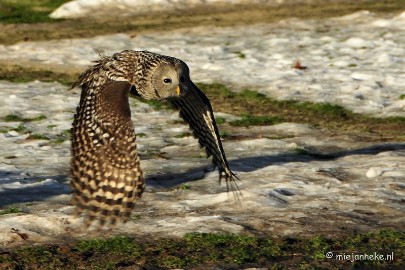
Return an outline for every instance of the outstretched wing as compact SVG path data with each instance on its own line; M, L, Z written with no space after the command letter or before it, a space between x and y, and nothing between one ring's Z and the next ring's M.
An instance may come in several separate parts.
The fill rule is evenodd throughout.
M171 101L174 106L180 110L180 116L188 123L194 134L198 139L200 145L205 148L208 157L212 156L214 165L218 167L219 171L219 182L223 178L225 179L228 189L230 183L232 189L239 190L234 180L239 178L230 170L223 147L221 142L219 132L215 120L211 104L207 97L195 84L191 82L191 86L186 96Z
M131 85L126 82L117 82L107 79L105 84L97 85L92 79L89 87L88 83L82 84L82 92L80 104L75 115L72 130L71 186L73 187L73 202L77 207L78 213L85 213L87 226L91 224L93 220L98 220L101 226L107 223L112 226L119 220L127 221L134 207L134 202L142 195L144 184L139 159L136 150L135 134L130 116L130 110L127 96Z

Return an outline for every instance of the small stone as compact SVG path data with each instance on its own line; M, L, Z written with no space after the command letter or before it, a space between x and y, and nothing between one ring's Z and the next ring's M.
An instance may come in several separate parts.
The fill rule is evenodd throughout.
M370 167L366 173L366 176L369 178L373 178L379 176L381 176L383 173L383 171L381 167L371 167L371 169Z

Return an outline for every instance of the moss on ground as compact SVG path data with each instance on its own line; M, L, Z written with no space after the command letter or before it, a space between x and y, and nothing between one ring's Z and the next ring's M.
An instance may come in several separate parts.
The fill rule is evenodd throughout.
M6 122L30 122L39 121L43 120L47 118L45 115L40 115L36 117L30 118L26 118L21 116L17 114L10 114L3 117L2 120Z
M0 210L0 215L3 215L15 213L21 213L22 211L23 210L17 207L9 207L7 208L6 208L2 210Z
M0 6L0 23L27 23L32 24L36 23L53 22L58 21L53 19L48 16L51 12L64 3L70 0L34 0L36 1L28 0L2 0Z
M30 140L49 140L51 139L47 136L43 134L33 133L35 134L31 134L25 139Z
M20 124L16 127L0 127L0 133L6 133L11 131L15 131L21 133L25 133L29 132L28 128L23 124Z
M258 126L273 125L282 122L282 121L283 120L278 117L266 116L259 116L248 114L242 114L242 115L241 119L236 120L229 122L230 125L235 126L246 126L244 127L251 126Z
M28 67L24 67L19 65L10 65L4 64L0 66L0 80L6 80L11 82L20 83L29 82L33 81L38 80L45 82L58 82L63 84L69 86L76 80L79 74L77 73L64 73L47 70Z
M238 234L188 233L182 239L166 238L144 240L127 236L118 236L106 239L98 239L80 240L69 244L22 247L4 252L0 254L0 269L7 269L44 269L121 269L127 267L131 269L153 269L184 268L191 269L198 266L221 267L221 269L235 269L239 267L269 267L271 269L357 269L390 267L403 265L405 252L405 232L383 229L376 232L361 234L352 234L342 238L332 238L319 235L309 239L303 239L287 237L283 238L276 238L269 236L255 236ZM360 260L359 256L364 254L371 255L395 255L387 260ZM336 255L349 255L348 259L338 259ZM327 258L325 254L332 254L332 258Z
M229 124L246 126L249 125L263 125L272 124L284 122L308 123L317 127L326 128L342 132L354 132L360 134L371 134L383 141L390 140L405 141L405 117L392 117L378 118L366 115L354 113L338 105L327 103L302 102L294 100L277 100L252 90L246 89L238 93L232 91L224 85L219 83L207 84L200 83L196 85L204 91L211 101L214 111L219 111L242 116L241 120L234 121Z

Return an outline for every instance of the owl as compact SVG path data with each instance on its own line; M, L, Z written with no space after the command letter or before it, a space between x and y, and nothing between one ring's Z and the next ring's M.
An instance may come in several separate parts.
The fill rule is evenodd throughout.
M140 198L145 188L144 179L137 150L136 139L128 98L129 93L136 94L147 100L169 101L179 110L180 117L184 119L189 125L201 147L205 148L208 157L212 156L212 161L219 171L219 181L224 178L228 189L238 190L236 183L237 176L230 170L222 144L210 102L206 95L191 81L188 66L182 61L176 58L145 51L126 50L110 56L101 55L96 64L80 75L77 81L73 84L72 88L81 86L81 93L80 102L75 114L72 128L71 167L71 185L73 189L73 201L79 212L84 215L88 224L98 221L101 226L113 226L119 221L127 221L135 205L135 201Z

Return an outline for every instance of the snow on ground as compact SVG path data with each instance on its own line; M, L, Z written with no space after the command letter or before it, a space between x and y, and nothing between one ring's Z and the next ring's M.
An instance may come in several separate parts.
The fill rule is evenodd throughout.
M345 233L355 231L368 231L387 226L403 229L405 223L403 198L405 194L404 144L359 142L350 136L334 134L302 124L288 123L267 127L233 128L232 133L251 136L247 141L223 141L230 165L243 181L238 183L243 195L240 205L234 199L232 193L227 193L225 185L219 186L216 172L210 172L210 161L205 160L203 151L192 137L176 136L188 131L187 127L178 123L177 112L157 111L148 105L131 99L131 108L147 182L147 191L137 205L133 220L117 228L115 233L132 233L159 236L179 236L191 231L210 232L235 232L248 231L269 232L278 235ZM405 79L403 69L405 52L403 31L405 26L405 13L397 17L381 19L366 11L342 18L320 21L301 21L291 20L274 24L266 24L222 28L202 27L132 37L122 34L83 39L26 42L8 46L0 45L0 60L45 65L52 68L66 67L83 70L96 56L95 49L103 49L108 54L125 49L145 49L179 57L189 63L194 81L220 81L234 85L236 90L248 86L275 97L338 103L356 111L382 116L389 115L404 115L404 101L398 98L404 93ZM0 116L17 113L26 118L33 118L43 115L42 120L27 122L0 122L0 178L0 206L3 210L11 206L21 207L23 213L0 215L0 246L48 241L67 236L86 236L79 219L73 217L67 181L69 168L70 144L63 136L70 127L79 95L78 90L68 91L66 87L56 83L31 82L18 84L0 81ZM309 67L305 70L295 70L291 68L297 58ZM12 228L28 234L29 240L22 239ZM228 114L217 114L229 119L236 117Z
M325 233L346 230L368 230L381 226L404 226L403 205L405 171L402 165L405 155L405 144L378 144L362 143L339 136L325 136L325 133L305 125L288 123L267 127L241 128L235 131L241 134L261 134L265 137L234 142L225 141L224 146L230 159L230 165L243 181L238 183L243 194L240 206L234 201L232 193L227 193L225 186L217 186L217 172L204 173L210 164L203 157L203 150L199 149L195 139L189 137L179 138L175 136L187 132L187 127L176 122L178 113L167 111L156 111L141 102L131 100L132 111L137 133L144 133L138 139L148 185L147 191L134 212L134 220L125 225L118 227L116 233L136 232L142 234L178 236L190 231L211 232L239 232L245 229L272 232L278 235L302 234L317 232ZM72 216L73 207L69 205L69 188L66 181L69 165L69 141L58 143L53 139L70 126L71 120L79 95L77 90L69 92L60 84L36 82L20 84L1 82L0 105L2 115L19 112L26 119L45 114L46 119L25 124L26 132L43 134L49 138L44 140L29 139L29 134L13 131L0 134L2 153L0 160L1 196L0 204L2 208L14 205L22 208L23 213L0 216L0 241L4 246L25 242L11 228L28 234L31 242L46 241L62 235L83 236L80 220ZM334 156L326 158L297 154L297 149L306 149L321 153L333 153ZM2 127L18 127L21 122L0 122ZM162 158L156 158L156 153L161 153ZM178 188L185 183L189 188ZM232 117L221 113L226 118Z
M215 5L253 4L265 4L263 3L271 4L285 2L285 0L266 1L260 0L174 0L123 0L77 0L65 3L50 14L50 17L55 18L79 18L87 16L105 16L107 13L110 17L111 13L118 14L121 16L135 16L139 14L148 14L154 12L171 12L195 8L204 5L208 6ZM105 10L109 10L106 14Z
M58 66L64 68L85 69L97 56L96 49L104 50L107 55L126 49L147 50L178 57L190 65L192 80L206 82L219 81L234 85L236 90L246 86L279 99L311 100L317 102L329 102L342 105L356 112L381 116L404 115L405 100L399 97L405 93L405 74L403 68L405 64L405 37L402 33L405 29L405 12L397 17L382 19L369 12L363 11L349 16L327 20L290 20L272 24L263 24L221 28L212 26L181 29L174 31L136 35L132 37L126 34L117 34L85 39L76 39L34 42L23 42L8 46L0 45L0 60L28 62L34 65ZM308 69L300 70L291 68L298 59Z

